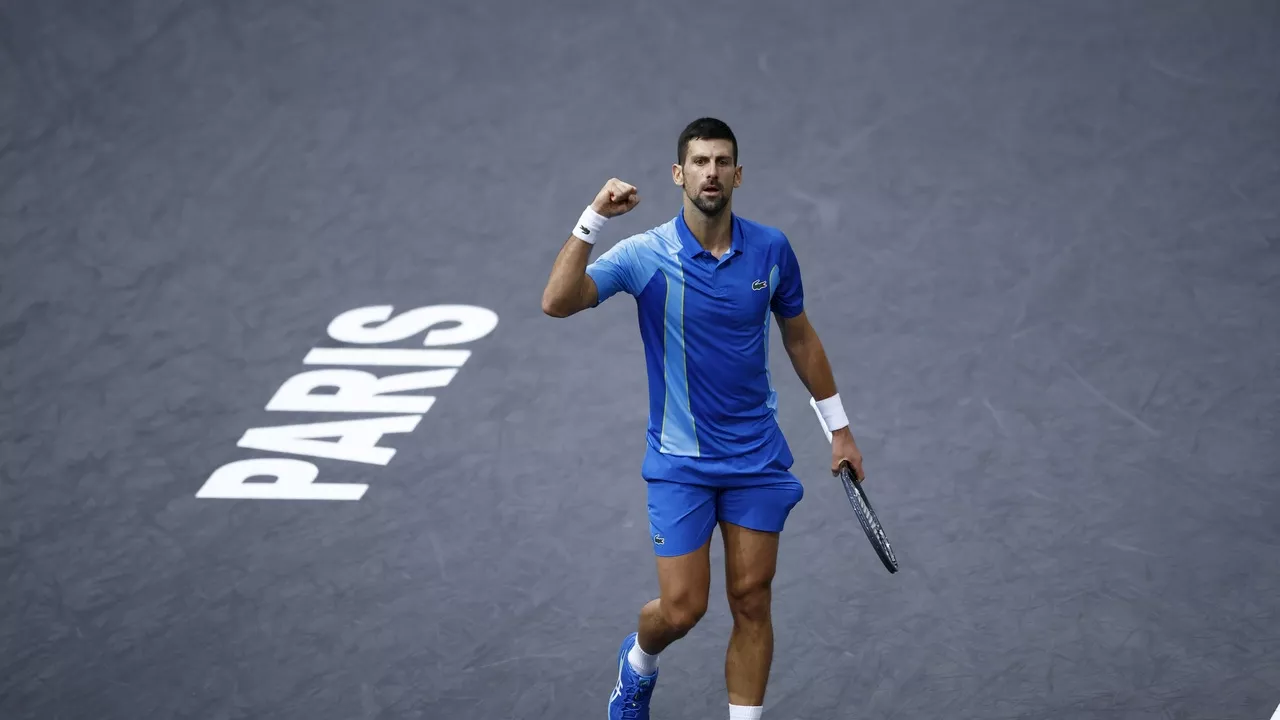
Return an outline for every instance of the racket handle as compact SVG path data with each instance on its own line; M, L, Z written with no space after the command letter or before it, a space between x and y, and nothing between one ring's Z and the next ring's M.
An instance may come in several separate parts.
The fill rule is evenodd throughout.
M848 460L842 460L840 466L842 473L846 473L849 479L856 484L861 484L861 482L856 471Z

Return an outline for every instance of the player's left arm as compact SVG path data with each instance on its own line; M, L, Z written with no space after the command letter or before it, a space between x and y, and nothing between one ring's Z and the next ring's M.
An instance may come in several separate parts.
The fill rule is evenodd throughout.
M777 315L778 322L784 346L797 375L812 397L818 400L830 398L837 394L837 387L825 349L820 338L808 318L806 312L802 310L799 314L789 318Z
M830 364L821 339L809 320L804 310L790 318L776 315L785 348L795 372L810 394L815 399L829 429L835 427L832 433L832 474L838 474L841 462L847 461L851 464L859 481L865 479L862 456L850 429Z
M830 364L823 344L804 310L803 287L799 265L789 242L784 238L780 246L775 287L771 307L779 325L784 346L797 375L817 403L818 409L832 433L832 474L838 474L841 463L846 461L851 465L858 480L865 479L862 457L850 429Z

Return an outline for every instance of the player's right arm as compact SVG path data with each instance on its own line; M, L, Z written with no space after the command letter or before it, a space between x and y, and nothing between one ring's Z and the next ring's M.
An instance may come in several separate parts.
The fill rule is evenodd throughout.
M543 312L549 316L563 318L595 306L599 300L599 288L591 276L586 272L588 260L595 241L587 242L574 233L568 239L557 256L543 294L541 304ZM615 178L604 184L589 208L606 219L626 213L640 202L635 187ZM579 228L574 232L589 235L593 232L586 228Z
M593 246L575 236L571 235L557 256L542 297L542 311L552 317L564 318L596 305L598 291L594 281L584 272Z

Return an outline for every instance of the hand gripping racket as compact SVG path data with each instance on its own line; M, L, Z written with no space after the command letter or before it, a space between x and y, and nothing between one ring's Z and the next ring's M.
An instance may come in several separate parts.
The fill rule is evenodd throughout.
M888 571L895 574L898 569L898 562L879 520L870 503L865 491L857 480L853 470L848 461L843 461L840 467L840 476L850 503L875 551ZM830 442L832 437L815 401L812 397L809 402Z

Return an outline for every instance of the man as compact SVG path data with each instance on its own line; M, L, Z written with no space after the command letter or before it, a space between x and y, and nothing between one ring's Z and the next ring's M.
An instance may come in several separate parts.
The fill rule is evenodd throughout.
M648 511L660 593L641 608L637 631L625 638L619 651L617 681L609 703L609 718L649 718L649 701L657 680L658 654L694 627L707 609L710 577L709 548L713 530L719 525L725 548L727 596L734 621L726 655L725 675L731 720L760 719L773 652L771 597L780 533L788 514L803 496L803 487L789 471L794 459L776 421L776 400L768 365L769 315L775 315L789 359L833 431L831 468L834 475L847 460L862 480L862 458L848 426L822 344L805 315L800 271L786 235L776 229L742 218L732 212L732 193L743 181L735 135L724 122L701 117L681 132L671 178L684 192L682 212L664 224L620 241L588 266L588 256L608 219L635 209L640 199L635 186L611 178L586 210L556 259L541 301L545 314L566 318L623 291L635 297L648 369L650 412L642 474L647 484Z

